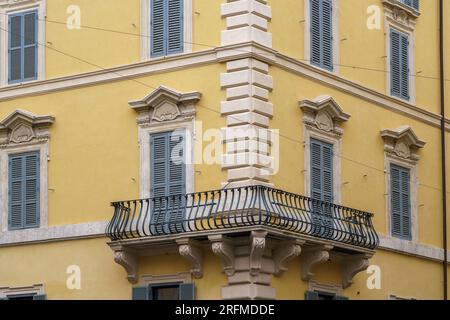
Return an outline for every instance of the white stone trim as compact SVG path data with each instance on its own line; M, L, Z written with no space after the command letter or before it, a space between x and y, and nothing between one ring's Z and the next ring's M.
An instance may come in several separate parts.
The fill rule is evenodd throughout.
M338 296L342 296L343 289L342 285L338 284L328 284L322 283L312 280L311 279L308 283L309 292L310 291L329 294Z
M386 70L389 70L386 73L386 95L388 95L395 99L406 101L413 105L416 105L415 74L415 38L414 29L410 29L405 27L400 24L396 23L392 20L388 18L388 14L385 14L386 17L385 22L385 32L386 54ZM391 29L395 29L395 30L408 35L409 43L409 91L410 99L408 100L397 97L391 95L391 64L390 66L391 58L390 37L390 33Z
M393 293L389 294L388 299L389 300L399 300L397 301L406 300L417 300L416 298L410 297L412 298L407 298L401 297L395 294L391 294Z
M304 59L306 63L315 68L328 72L335 74L339 74L340 66L340 44L341 40L339 37L339 28L340 24L339 19L339 0L332 0L333 11L332 13L333 25L332 23L333 33L333 71L330 71L311 64L310 60L311 58L311 34L310 27L311 29L310 0L304 0L304 40Z
M140 20L141 20L140 27L141 49L141 61L146 61L152 58L150 56L151 32L150 34L151 23L150 19L151 15L151 9L150 0L140 0L141 5L141 9ZM192 48L193 36L192 32L193 28L192 26L193 22L193 11L192 0L184 0L183 7L184 11L184 15L183 19L184 23L184 48L183 53L188 53L192 52Z
M419 208L418 199L418 167L415 162L393 156L385 152L384 161L385 180L386 192L385 196L386 202L386 223L387 227L386 234L392 236L392 222L391 199L391 187L390 166L393 164L406 168L410 170L410 195L411 217L411 241L400 239L405 242L411 242L414 244L419 244L419 217L418 212Z
M192 277L190 272L182 272L180 273L173 274L153 275L142 275L139 282L140 284L148 286L154 285L158 285L172 283L178 283L185 284L192 283Z
M8 57L8 34L4 30L8 30L8 14L22 12L37 9L38 11L38 56L38 80L28 81L27 82L43 81L46 77L45 72L45 56L46 42L45 38L46 32L45 28L46 10L46 0L2 0L0 3L0 27L3 31L0 34L0 87L9 87L8 80L8 72L9 68ZM14 86L18 84L13 84L10 86Z
M304 125L304 163L305 183L304 188L306 196L311 197L311 172L310 168L311 164L311 159L310 143L311 139L316 139L333 145L333 180L334 204L341 204L341 191L342 187L341 176L341 138L313 128L306 125Z
M33 284L35 285L20 287L0 287L0 299L3 298L7 298L8 296L25 295L41 295L45 294L44 290L44 286L41 284Z
M95 237L104 237L106 228L109 221L101 221L99 222L94 222L56 226L19 230L12 232L0 232L0 246L6 246L28 244L56 241L83 239Z

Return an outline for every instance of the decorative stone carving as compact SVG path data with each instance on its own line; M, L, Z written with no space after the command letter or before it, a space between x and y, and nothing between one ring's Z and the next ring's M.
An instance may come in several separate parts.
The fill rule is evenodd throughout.
M263 231L252 231L251 236L251 241L250 264L250 275L256 276L259 272L261 268L262 264L262 260L266 246L266 238L267 232Z
M320 245L322 246L317 246L306 248L304 248L301 258L301 276L302 280L307 281L311 280L315 274L311 271L313 267L319 264L327 262L330 258L330 254L329 251L334 247L330 245Z
M357 255L342 259L342 281L344 289L348 287L353 283L353 279L356 274L367 269L369 265L369 261L370 255L362 254L361 255Z
M402 28L412 31L415 29L416 21L420 14L417 10L410 6L404 4L398 0L383 0L384 9L386 18L389 22Z
M177 240L178 247L179 251L179 254L187 259L192 263L191 274L196 278L201 278L203 274L203 267L202 269L203 262L203 258L202 251L195 242L195 241L188 238L184 238L186 239L181 239Z
M293 241L289 241L281 244L277 248L273 250L273 256L275 271L275 276L280 276L283 272L287 271L287 265L291 260L300 255L301 251L301 247L304 243L304 241L297 240Z
M417 161L419 158L417 151L425 146L426 142L419 139L412 129L408 126L403 126L394 130L386 129L381 131L381 135L384 140L385 144L384 150L391 156L405 160Z
M127 251L123 249L119 249L113 253L115 254L114 259L115 262L123 267L127 273L127 278L130 283L137 283L137 259L134 253Z
M134 101L130 101L129 104L132 108L138 112L138 124L143 125L155 122L160 122L173 121L179 118L185 119L192 119L195 115L195 104L200 100L201 96L200 92L180 93L172 89L162 86L159 87L141 100Z
M341 136L343 132L342 123L348 121L350 117L350 115L344 112L342 108L330 96L322 95L313 100L303 100L298 103L303 112L303 121L305 125L318 130L332 134L337 136Z
M234 248L230 240L222 235L213 235L208 237L212 244L212 249L213 253L217 255L221 258L223 270L226 275L230 276L234 275L235 271L235 267L234 262L235 261Z
M54 117L48 116L37 116L30 112L18 109L0 122L0 148L12 145L24 144L44 141L48 140L50 136L49 132L49 128L54 122Z

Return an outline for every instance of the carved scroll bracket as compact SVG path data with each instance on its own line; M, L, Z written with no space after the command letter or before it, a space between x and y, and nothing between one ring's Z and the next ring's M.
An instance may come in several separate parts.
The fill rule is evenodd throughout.
M322 246L317 246L306 248L304 248L301 259L301 276L302 280L307 281L311 280L315 274L312 272L312 268L317 265L327 262L330 258L330 254L329 251L334 247L330 245L320 245Z
M301 246L306 242L299 240L291 240L293 241L288 241L281 243L278 247L273 249L273 256L275 271L275 276L280 276L283 272L287 271L287 266L290 261L301 254Z
M137 283L137 258L135 254L133 252L120 248L120 249L114 251L114 261L118 264L122 266L125 270L127 274L127 278L129 282L133 284Z
M357 255L345 258L341 260L342 268L342 281L344 289L348 287L353 283L353 279L358 273L363 271L367 269L369 265L369 259L371 256L367 254L360 254L362 255Z
M235 262L234 247L230 239L222 235L213 235L208 237L212 244L212 249L213 253L217 255L221 258L223 270L226 275L230 276L234 275L235 271L235 267L234 262Z
M250 274L253 276L259 275L258 274L261 269L262 264L262 260L266 246L266 241L267 231L252 231L251 236L251 240L250 263Z
M180 255L189 260L192 264L191 273L193 277L197 278L201 278L203 274L203 258L202 251L197 243L193 240L186 238L177 240L178 247Z

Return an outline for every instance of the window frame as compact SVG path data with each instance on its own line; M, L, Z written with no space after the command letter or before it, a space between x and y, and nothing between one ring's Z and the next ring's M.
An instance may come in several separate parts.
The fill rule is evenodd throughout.
M193 9L192 0L184 0L183 4L184 24L183 28L184 32L183 37L184 41L183 50L182 52L168 55L163 55L156 57L151 57L151 0L141 0L141 23L140 27L141 41L141 61L145 61L150 60L159 59L171 56L175 56L181 54L192 53L193 29Z
M38 18L37 25L37 63L36 61L37 77L34 79L27 79L10 83L8 82L10 68L9 63L9 55L8 51L9 47L9 34L5 32L0 32L0 87L15 86L44 80L46 78L45 69L45 50L46 36L45 20L46 12L46 0L35 0L35 1L7 2L0 5L0 27L4 30L8 30L8 21L10 15L36 10Z
M332 0L332 5L333 9L332 16L332 34L333 38L332 45L332 62L333 66L332 70L327 69L319 66L315 64L311 63L311 0L305 0L304 3L305 26L304 31L304 59L306 63L313 67L323 71L328 72L335 74L339 74L340 51L339 30L339 0Z

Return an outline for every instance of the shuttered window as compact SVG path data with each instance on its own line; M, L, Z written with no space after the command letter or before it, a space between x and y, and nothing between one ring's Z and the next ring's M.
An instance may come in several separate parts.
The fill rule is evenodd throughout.
M153 233L169 233L182 231L181 223L184 218L184 212L183 205L185 198L186 189L185 180L185 145L184 134L178 131L174 132L164 132L151 135L151 197L155 198L152 218L154 226Z
M409 92L409 41L408 35L405 34L391 28L390 35L391 66L391 95L399 97L403 99L409 100L410 97Z
M184 51L184 15L183 0L151 0L151 56L155 57L179 53Z
M332 20L333 4L332 0L310 0L311 34L311 63L318 66L331 71L333 70L333 33Z
M401 2L408 6L409 6L417 10L419 10L419 0L401 0Z
M391 165L390 171L391 203L392 234L394 236L406 239L411 239L411 211L410 176L410 170L396 165Z
M311 149L311 195L313 199L319 200L332 203L334 199L333 193L333 145L315 139L311 139Z
M38 12L37 11L31 11L9 15L8 18L8 56L9 62L8 83L15 83L33 80L37 79L38 51Z
M163 284L159 285L157 284L148 286L138 287L134 287L132 290L132 300L195 300L195 289L194 284L180 284L174 283L176 284Z
M19 155L13 155L9 157L9 210L8 219L9 229L12 230L39 227L40 221L40 206L39 202L40 192L39 152Z

